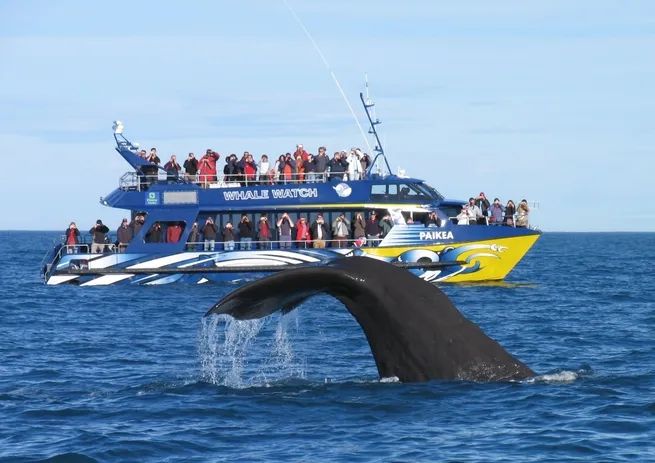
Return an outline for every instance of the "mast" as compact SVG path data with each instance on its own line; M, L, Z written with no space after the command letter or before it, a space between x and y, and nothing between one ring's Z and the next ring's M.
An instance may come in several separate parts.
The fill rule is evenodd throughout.
M376 145L374 149L376 154L372 162L367 171L367 175L371 175L370 174L379 157L382 157L386 166L388 172L391 173L391 169L389 165L376 129L376 126L382 122L377 118L373 119L370 109L375 107L375 103L369 98L368 87L368 81L366 77L366 100L363 94L364 93L360 92L360 99L362 103L370 125L369 134L374 134L376 141Z

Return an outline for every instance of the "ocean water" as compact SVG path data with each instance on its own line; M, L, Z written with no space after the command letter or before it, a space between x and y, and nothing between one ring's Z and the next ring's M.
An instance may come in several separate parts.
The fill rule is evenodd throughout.
M472 383L449 381L409 384L380 380L362 330L337 300L319 295L288 315L251 322L202 318L206 310L234 287L220 285L82 288L73 286L45 287L39 279L39 265L56 232L0 232L0 448L0 461L233 461L525 461L655 461L655 280L651 266L655 259L655 234L545 234L504 283L483 285L441 285L461 311L541 376L534 380L516 383Z

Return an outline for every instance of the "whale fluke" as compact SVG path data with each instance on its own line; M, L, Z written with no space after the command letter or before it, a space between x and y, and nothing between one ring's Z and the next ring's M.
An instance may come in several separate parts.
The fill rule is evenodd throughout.
M228 295L211 308L206 314L228 314L237 319L254 319L264 317L278 310L291 311L306 299L319 293L328 293L343 303L361 326L368 340L380 377L396 377L403 382L418 382L436 379L449 380L490 381L518 380L534 376L534 372L507 352L476 325L463 316L440 289L409 272L380 261L365 257L348 257L326 265L283 271L245 285Z

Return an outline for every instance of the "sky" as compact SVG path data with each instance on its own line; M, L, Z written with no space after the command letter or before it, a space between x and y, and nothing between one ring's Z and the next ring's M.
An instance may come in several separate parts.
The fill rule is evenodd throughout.
M465 199L482 191L503 201L526 199L535 205L530 222L545 231L655 231L655 206L650 193L655 170L655 1L412 1L317 1L281 0L165 2L0 1L0 147L6 171L0 184L0 230L64 230L73 219L84 230L100 218L111 227L128 213L103 206L98 201L118 186L120 176L131 169L114 150L112 120L124 122L126 137L144 147L157 147L162 161L211 148L222 154L245 152L278 156L302 142L311 153L324 144L331 151L366 145L329 71L335 74L362 124L366 121L358 98L367 73L384 148L392 168L427 181L448 198ZM301 18L329 65L328 69L287 6Z

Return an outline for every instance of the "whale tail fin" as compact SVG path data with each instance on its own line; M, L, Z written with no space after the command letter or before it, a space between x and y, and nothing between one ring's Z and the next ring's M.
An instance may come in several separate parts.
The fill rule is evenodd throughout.
M364 257L348 257L326 265L282 271L239 288L215 304L206 314L227 314L239 319L251 319L264 317L278 310L286 313L315 294L326 293L335 297L343 303L361 326L366 336L381 377L397 377L404 382L424 381L434 379L456 379L478 381L523 379L534 375L533 371L505 351L497 342L490 338L476 325L464 317L440 289L406 271L383 262Z

